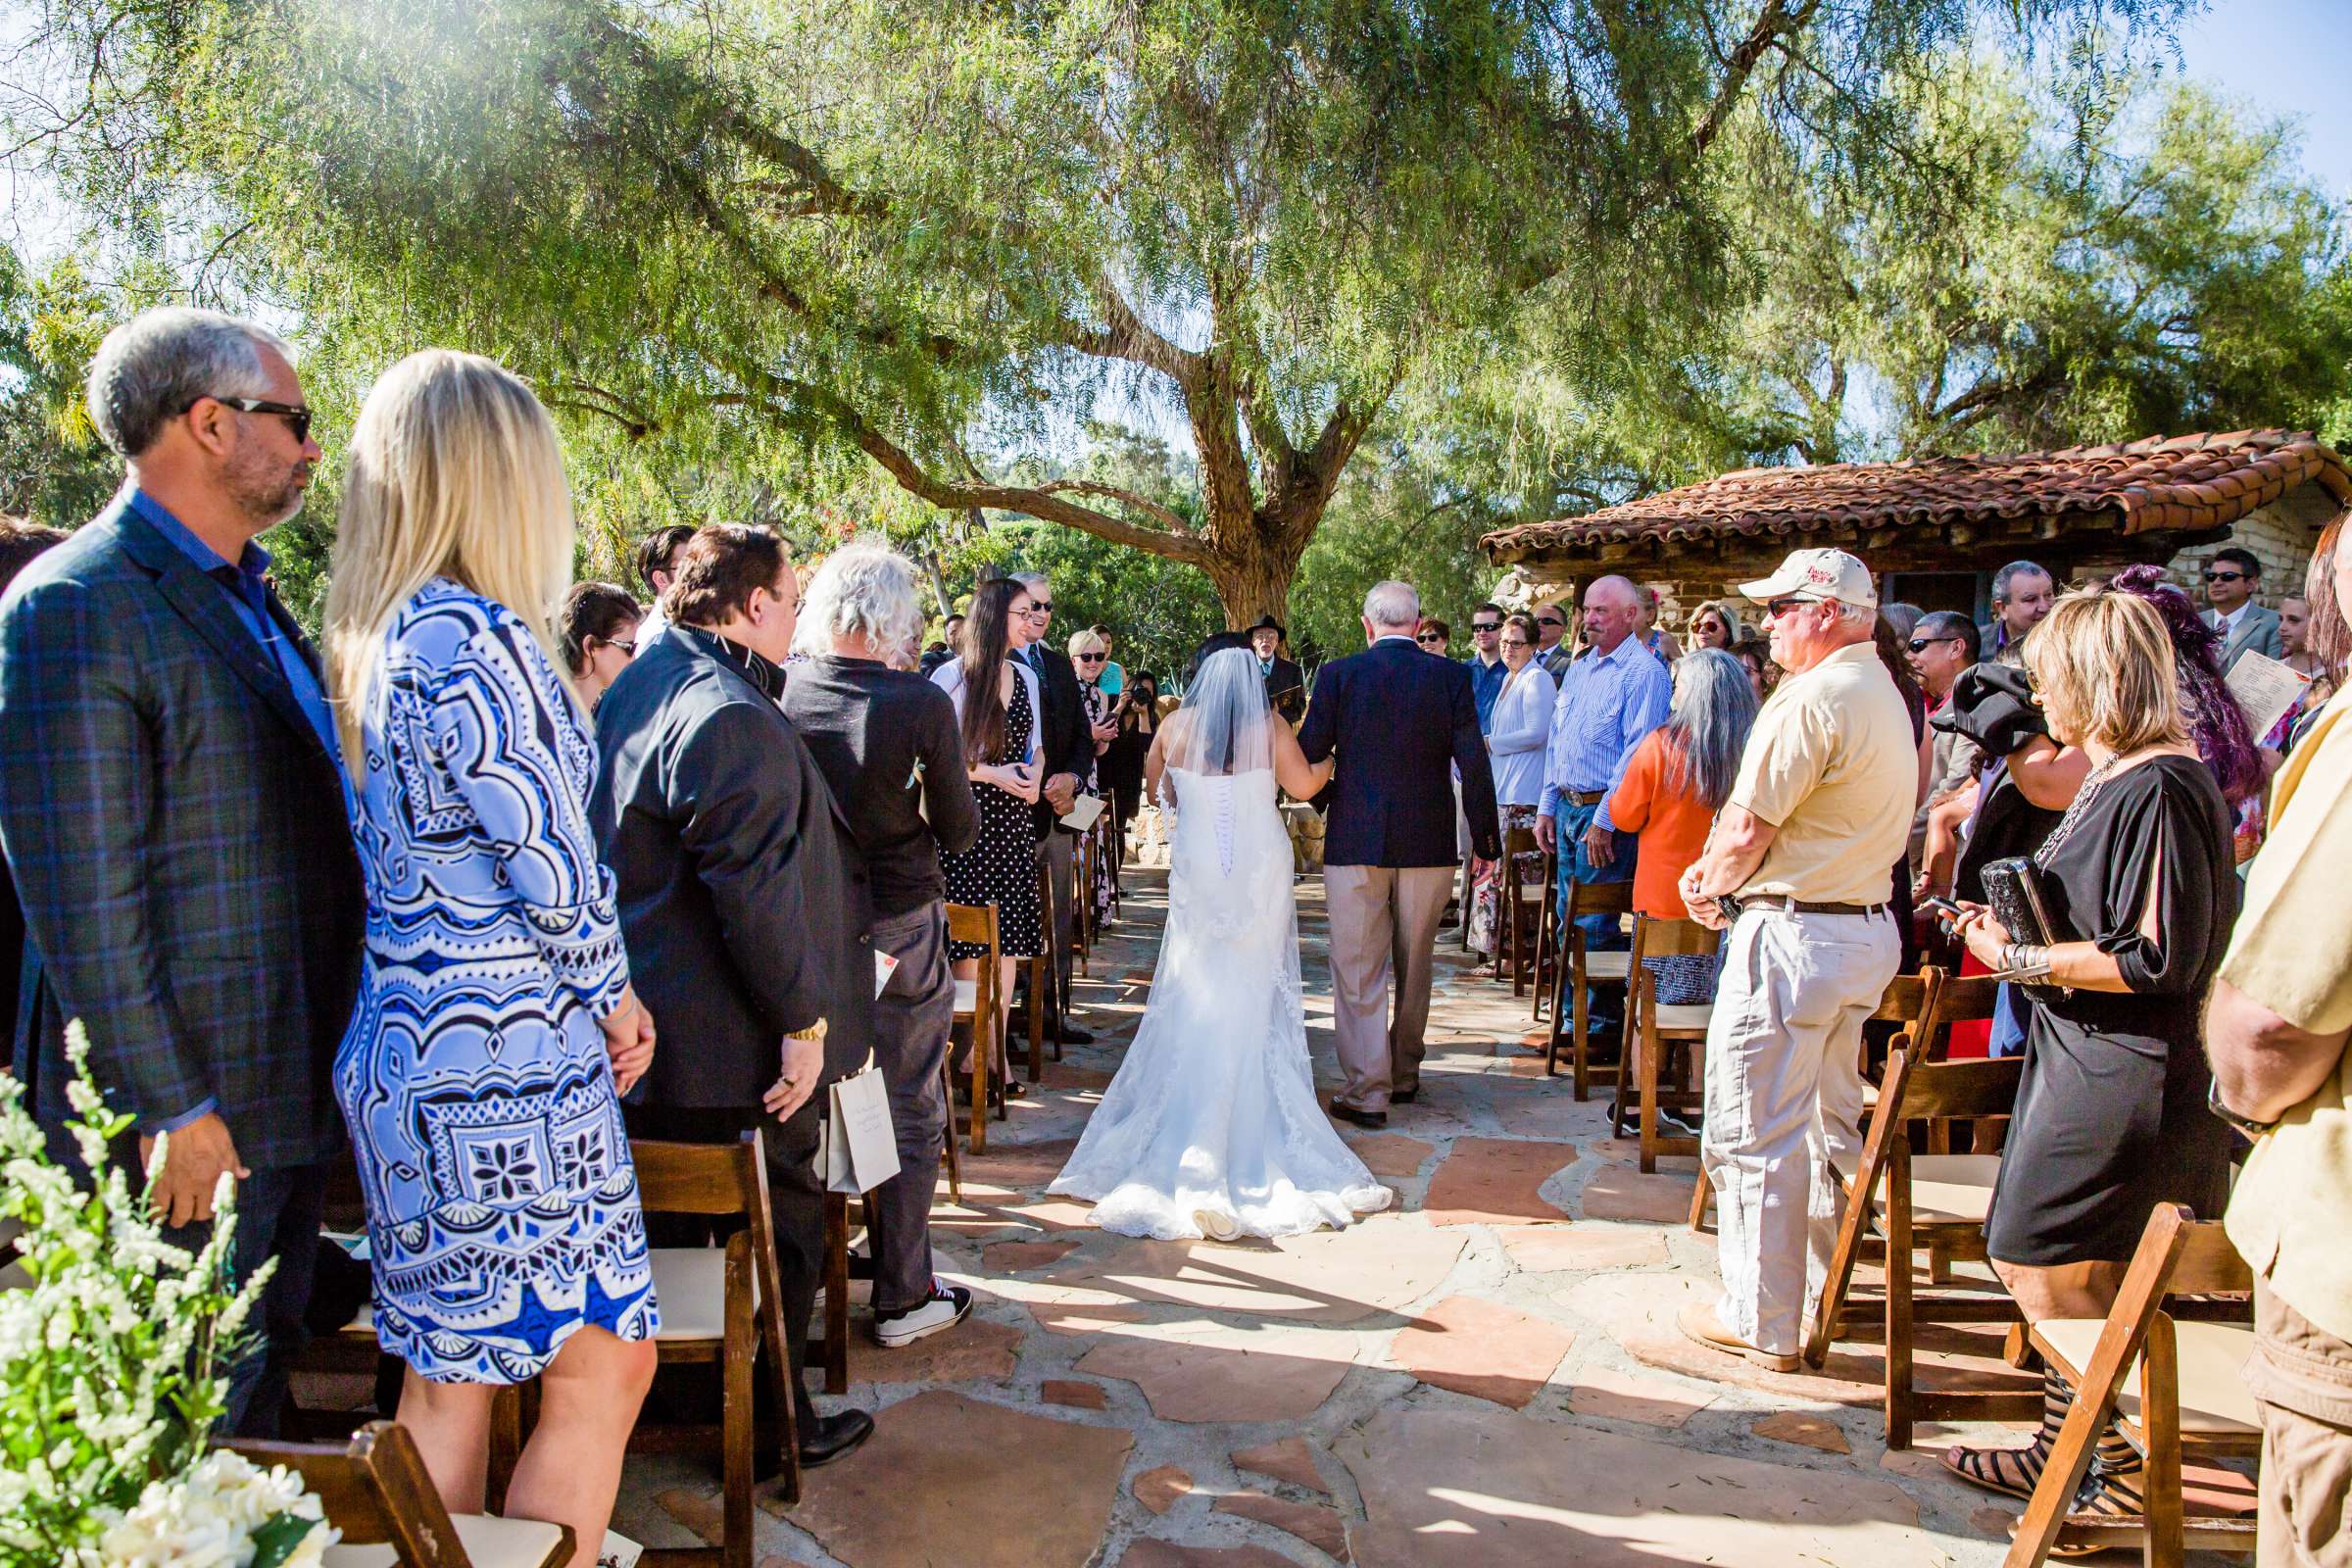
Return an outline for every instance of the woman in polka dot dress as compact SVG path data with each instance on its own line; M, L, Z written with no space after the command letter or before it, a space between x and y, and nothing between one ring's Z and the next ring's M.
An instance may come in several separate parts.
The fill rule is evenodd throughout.
M981 816L979 836L966 852L941 854L949 903L997 906L1001 961L997 1075L1002 1078L1002 1052L1016 961L1044 951L1032 808L1040 794L1041 708L1035 673L1009 657L1029 641L1029 594L1018 582L999 578L979 586L963 628L961 657L935 669L931 679L949 693L956 709L964 753ZM985 950L971 943L950 942L950 956L957 979L975 979Z

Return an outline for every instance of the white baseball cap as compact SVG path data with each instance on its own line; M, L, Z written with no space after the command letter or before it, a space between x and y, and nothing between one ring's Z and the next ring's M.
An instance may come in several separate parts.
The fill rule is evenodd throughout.
M1840 550L1823 548L1793 551L1776 571L1767 578L1742 584L1740 591L1749 600L1761 603L1781 598L1835 600L1852 606L1875 609L1879 601L1872 572L1860 560Z

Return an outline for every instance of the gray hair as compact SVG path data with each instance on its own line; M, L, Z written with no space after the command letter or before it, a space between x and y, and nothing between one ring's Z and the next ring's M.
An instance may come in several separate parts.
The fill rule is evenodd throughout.
M1051 579L1048 573L1033 570L1012 574L1010 579L1032 593L1051 586Z
M1880 612L1871 607L1848 603L1840 600L1832 599L1825 601L1835 606L1838 612L1838 620L1842 623L1857 624L1866 628L1874 628Z
M2029 560L2020 560L2004 564L1994 575L1991 586L1991 600L1996 604L2005 603L2012 580L2021 575L2039 575L2050 579L2055 585L2055 576L2046 568Z
M86 404L91 419L110 448L133 461L153 445L169 422L202 397L261 397L270 390L262 350L270 349L292 361L292 351L283 340L257 324L217 312L184 307L165 307L145 311L107 333L91 363L86 382Z
M1668 753L1666 775L1670 786L1699 798L1710 811L1720 810L1731 794L1758 708L1745 664L1731 653L1703 647L1688 654L1676 665L1670 717L1662 742Z
M797 653L829 653L832 638L862 636L887 654L911 655L923 626L923 608L915 566L905 557L879 544L853 544L826 557L808 585L795 639Z
M1399 581L1386 580L1375 584L1367 594L1363 604L1363 617L1376 628L1417 628L1422 609L1417 592L1410 584Z

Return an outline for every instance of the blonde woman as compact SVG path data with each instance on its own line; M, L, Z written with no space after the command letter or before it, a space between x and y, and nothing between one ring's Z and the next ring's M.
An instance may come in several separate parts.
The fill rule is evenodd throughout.
M569 578L574 530L556 437L547 414L523 383L487 359L435 350L402 360L371 390L355 428L325 615L327 665L369 905L361 998L333 1074L366 1189L378 1341L409 1367L398 1412L452 1510L482 1511L492 1393L500 1386L540 1378L542 1416L511 1481L508 1512L571 1526L581 1565L597 1560L619 1477L624 1444L653 1372L657 1316L643 1221L617 1100L652 1061L653 1028L630 988L610 874L598 863L584 807L596 760L583 713L562 675L549 618Z
M2033 1000L2024 1072L1984 1232L1991 1266L2029 1322L2107 1315L2152 1205L2186 1202L2200 1215L2219 1215L2229 1196L2230 1130L2208 1109L2210 1074L2199 1030L2207 993L2239 906L2229 811L2214 771L2191 742L2172 638L2161 612L2130 591L2093 588L2066 593L2024 640L2023 651L2055 743L2080 750L2090 768L2063 818L2033 854L2035 884L2051 929L2028 941L1973 903L1958 927L1969 951L1989 969L2024 975ZM2065 1418L2069 1390L2052 1374L2041 1430L2025 1448L1954 1447L1945 1462L1964 1479L1991 1490L2029 1496ZM2112 1429L2101 1440L2081 1511L2135 1511L2138 1456Z

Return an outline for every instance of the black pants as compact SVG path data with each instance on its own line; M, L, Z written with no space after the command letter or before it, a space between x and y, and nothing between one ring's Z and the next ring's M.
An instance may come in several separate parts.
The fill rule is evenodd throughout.
M755 1125L761 1129L780 1280L781 1307L799 1428L804 1437L812 1430L817 1416L807 1391L804 1373L808 1321L822 1274L823 1192L815 1165L819 1143L821 1089L786 1122L780 1123L760 1109L623 1105L624 1118L630 1137L705 1145L734 1144ZM715 1240L710 1219L693 1215L650 1214L646 1216L649 1242L654 1247L692 1247Z
M227 1372L226 1407L220 1424L225 1435L264 1440L278 1438L291 1369L311 1339L305 1316L311 1297L323 1211L327 1173L323 1164L257 1170L237 1184L235 1227L230 1264L233 1280L240 1288L267 1261L275 1257L276 1267L245 1331L259 1330ZM195 1251L210 1242L214 1225L208 1221L162 1230L163 1241Z

